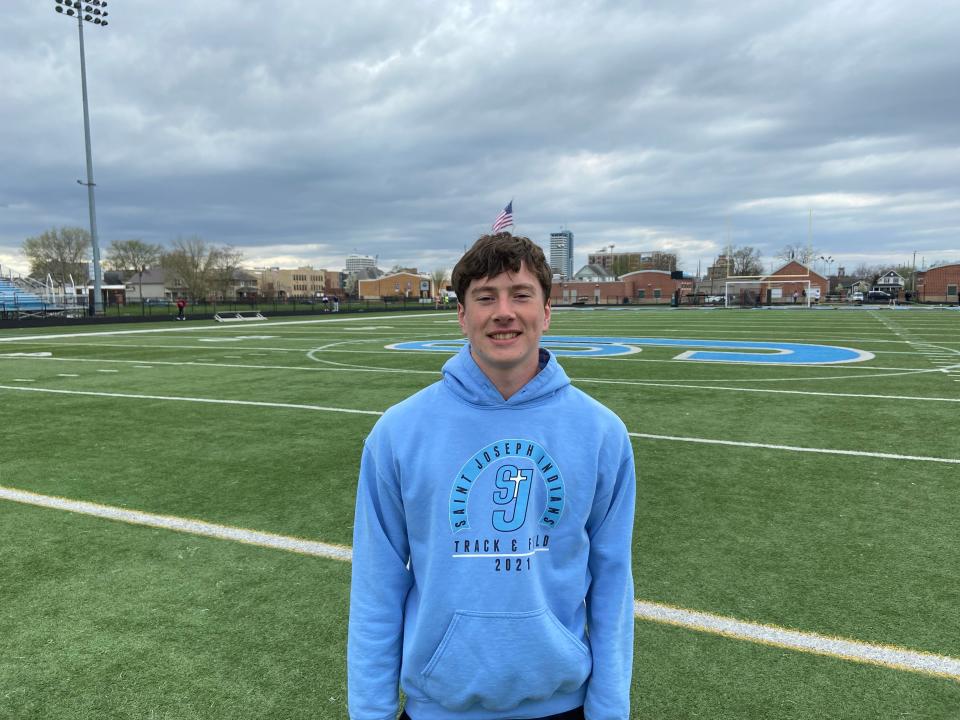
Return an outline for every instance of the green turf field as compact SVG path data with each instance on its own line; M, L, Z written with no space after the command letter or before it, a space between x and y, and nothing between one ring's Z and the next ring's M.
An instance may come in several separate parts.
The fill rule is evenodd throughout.
M710 626L698 629L639 614L632 704L634 718L960 718L960 427L960 311L857 308L846 310L556 310L549 335L814 344L851 348L873 356L855 363L799 365L677 359L693 347L644 344L638 352L601 358L561 357L574 383L615 410L633 434L639 475L634 567L637 600L657 608L690 610ZM460 339L453 312L413 312L222 324L199 322L0 331L0 414L3 430L0 487L349 546L360 446L381 410L436 380L447 353L387 349L397 342ZM345 645L350 566L343 561L122 522L0 499L0 718L345 718ZM813 644L804 651L711 625L726 619L801 632ZM828 640L860 642L859 660L838 658ZM906 650L929 663L904 664L870 652Z

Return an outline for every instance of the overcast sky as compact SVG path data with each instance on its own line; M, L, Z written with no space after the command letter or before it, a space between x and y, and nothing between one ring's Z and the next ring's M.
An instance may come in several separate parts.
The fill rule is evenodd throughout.
M84 25L100 242L133 238L164 244L187 235L241 248L248 264L342 268L349 252L378 255L380 267L449 268L512 197L518 232L547 246L549 232L565 227L575 233L575 266L597 249L675 251L688 272L704 269L728 243L758 247L768 265L785 244L807 244L851 270L859 263L960 261L960 4L937 0L700 2L696 0L602 1L401 2L109 0L109 27ZM26 271L21 241L54 226L89 226L85 174L77 22L54 12L55 0L3 0L0 167L0 265Z

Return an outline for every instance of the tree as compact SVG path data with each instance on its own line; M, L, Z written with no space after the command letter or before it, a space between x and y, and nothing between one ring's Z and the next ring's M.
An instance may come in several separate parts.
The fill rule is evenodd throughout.
M136 273L139 279L139 298L143 299L142 284L142 276L145 270L159 262L163 251L161 246L144 242L138 239L112 241L107 252L106 263L109 268L123 273L125 282Z
M444 268L439 268L432 271L431 276L436 294L439 295L446 287L449 278L447 270Z
M868 265L865 263L860 263L854 270L854 277L858 279L863 280L868 283L870 287L875 286L878 279L886 270L885 267L877 265Z
M211 273L211 286L219 298L226 298L239 270L243 257L242 252L231 246L212 248Z
M736 247L730 256L732 266L731 275L759 275L763 273L760 251L750 246Z
M129 279L133 274L141 273L148 268L158 263L163 252L163 248L159 245L147 243L137 239L119 240L112 241L107 251L105 263L109 269L121 272L126 274L125 279Z
M222 247L206 243L203 239L195 236L188 238L179 238L174 241L172 250L162 256L161 263L165 271L175 278L190 298L195 300L205 299L213 292L220 292L225 295L242 258L242 253L228 246Z
M798 245L788 244L775 255L776 258L781 260L785 263L794 260L808 266L811 265L820 252L811 246Z
M61 285L67 284L71 277L76 281L84 282L87 277L87 261L91 246L90 235L87 230L77 227L64 227L45 231L41 235L25 239L22 250L30 262L30 274L35 278L43 280L49 274L55 282Z

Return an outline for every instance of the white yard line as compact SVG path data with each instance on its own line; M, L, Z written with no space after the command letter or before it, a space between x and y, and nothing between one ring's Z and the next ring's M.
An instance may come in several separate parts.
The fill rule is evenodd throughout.
M204 323L185 327L179 324L175 327L128 330L82 332L35 335L16 335L8 337L0 337L0 342L28 342L32 340L38 340L146 334L192 332L205 332L231 330L236 332L240 329L232 324L209 323L205 321L198 321ZM340 318L324 318L305 320L259 322L252 326L245 327L243 331L250 332L265 327L271 327L295 325L359 322L367 323L387 319L379 316L360 315ZM390 320L409 319L440 316L448 313L413 313L407 316L388 316Z
M381 416L383 411L353 409L304 404L191 397L181 396L168 396L126 393L88 391L0 385L0 390L114 398L154 400L289 409ZM864 451L803 447L692 437L636 433L630 432L631 436L636 438L735 446L800 452L871 457L887 459L910 460L955 464L960 464L960 459L905 455ZM953 401L960 402L960 398Z
M807 447L714 439L629 432L630 436L635 438L695 443L787 451L876 458L885 459L934 462L960 465L960 459L895 454L878 452Z
M178 531L196 535L222 539L288 551L341 560L350 560L352 556L351 548L298 538L191 519L143 512L122 508L46 495L0 486L0 499L36 506L61 510L133 524Z
M593 378L570 378L578 383L612 384L617 385L635 385L649 387L662 387L671 388L720 390L734 392L746 392L819 396L843 398L854 398L896 400L906 400L932 402L943 402L960 403L960 398L954 398L930 396L910 396L856 393L843 393L812 391L786 390L765 388L747 388L692 384L675 383L666 381L660 382L612 380ZM939 368L911 372L911 374L940 372ZM750 382L748 379L742 382Z
M57 389L0 385L0 390L14 390L53 394L58 394L99 397L186 402L274 408L306 410L379 416L384 412L376 411L302 404L238 400L174 396L151 395L143 394L103 392Z
M136 367L151 367L157 365L181 367L185 366L223 368L269 370L283 370L317 372L356 372L360 373L379 372L390 374L426 374L439 378L440 374L439 370L433 371L398 368L379 368L375 369L352 367L284 366L242 363L221 363L202 361L123 360L117 359L47 357L45 357L41 359L57 362L132 364ZM150 366L142 366L142 362L150 362ZM0 355L0 360L6 359Z
M960 680L960 659L887 645L880 645L738 620L733 618L634 599L634 618L720 635L730 638L901 670ZM28 505L71 512L125 523L169 530L347 562L352 561L352 549L344 546L180 517L157 514L39 494L0 486L0 499Z
M792 630L775 626L741 621L732 618L654 603L634 600L634 613L636 617L661 623L789 649L891 668L956 679L960 679L960 659L892 646L871 644L859 641Z

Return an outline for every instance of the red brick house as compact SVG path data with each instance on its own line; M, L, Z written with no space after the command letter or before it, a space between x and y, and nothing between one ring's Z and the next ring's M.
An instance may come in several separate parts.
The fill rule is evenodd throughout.
M791 260L761 279L764 284L764 294L769 296L769 301L773 303L786 303L791 302L794 291L798 294L798 298L802 299L807 287L805 280L809 281L813 297L825 299L829 288L829 283L827 279L796 260ZM780 290L780 298L775 297L777 288ZM769 281L777 281L779 277L783 279L775 283ZM795 276L805 276L800 278ZM764 302L768 301L765 297Z
M932 302L951 303L960 302L958 295L960 288L960 263L953 263L932 268L917 273L917 293L921 302Z

